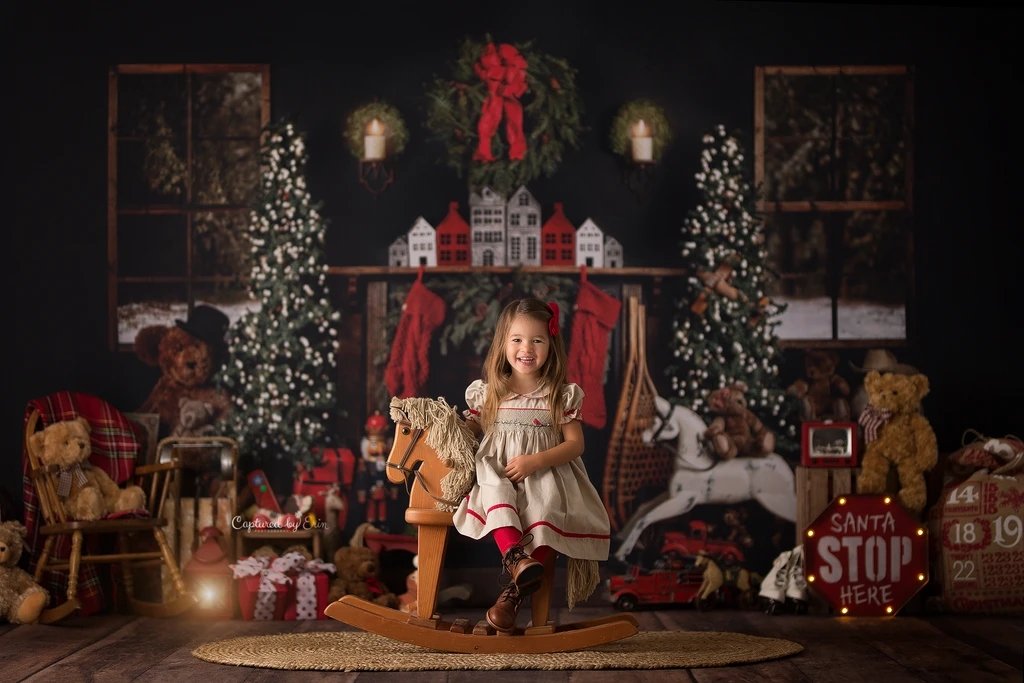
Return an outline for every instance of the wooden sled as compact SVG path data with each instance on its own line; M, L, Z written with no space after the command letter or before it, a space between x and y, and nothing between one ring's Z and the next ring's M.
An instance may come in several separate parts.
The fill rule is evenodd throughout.
M467 653L545 653L579 650L635 635L639 631L636 619L630 614L616 614L602 618L558 625L550 620L550 598L555 566L553 554L546 564L542 585L531 597L532 626L516 629L510 634L498 633L483 620L472 626L466 619L444 620L436 613L437 597L449 530L452 525L452 512L437 509L436 503L443 502L441 480L453 468L441 460L433 448L426 444L429 426L414 426L408 419L398 420L392 449L387 462L387 476L392 483L410 482L410 502L405 514L406 521L418 529L418 576L417 615L430 615L421 617L378 605L347 594L324 609L327 616L360 629L401 641L437 650ZM408 401L428 401L432 399L404 399Z

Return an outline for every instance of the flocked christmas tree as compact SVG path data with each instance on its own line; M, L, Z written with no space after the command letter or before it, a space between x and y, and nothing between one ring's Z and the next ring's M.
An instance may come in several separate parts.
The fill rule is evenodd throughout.
M307 464L315 460L314 449L331 441L330 421L336 412L336 362L338 313L332 309L326 284L327 270L324 257L325 225L307 190L304 172L306 160L303 140L290 123L279 123L267 129L261 151L261 187L258 201L251 213L248 229L253 259L249 292L260 305L259 310L247 312L231 329L228 337L229 360L220 380L234 401L226 429L239 441L241 451L264 463L280 457Z
M775 329L784 306L771 302L766 293L770 273L766 266L763 225L756 212L755 193L745 176L747 164L740 142L721 125L704 137L700 171L695 176L703 200L690 214L682 228L681 254L689 275L673 321L673 358L667 370L677 400L710 421L706 397L713 390L741 380L747 387L747 406L777 436L776 452L783 454L796 447L792 403L785 395L779 380L780 353Z

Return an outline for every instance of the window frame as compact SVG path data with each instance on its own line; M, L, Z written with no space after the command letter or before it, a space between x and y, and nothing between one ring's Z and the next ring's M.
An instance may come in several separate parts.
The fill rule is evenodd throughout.
M213 211L246 215L246 223L252 207L242 204L204 205L193 202L193 187L195 175L192 126L195 115L191 106L191 88L186 87L184 119L185 123L184 142L187 179L184 183L184 198L179 204L147 202L125 206L119 204L119 189L126 175L119 167L119 144L135 139L139 136L122 135L119 125L119 80L121 76L153 76L183 75L188 83L194 75L254 73L259 75L259 136L270 123L270 65L254 63L236 64L212 63L130 63L113 65L108 73L107 187L108 345L112 351L132 350L132 344L119 342L119 288L125 284L155 284L182 285L188 310L194 305L197 285L248 281L250 273L235 273L231 275L198 275L193 270L193 227L198 215ZM184 275L123 275L119 266L119 233L122 217L151 215L182 216L184 221Z
M756 66L754 74L754 185L758 190L756 206L761 216L801 213L821 216L826 225L838 217L862 211L889 212L901 215L905 224L906 296L904 303L904 334L902 338L839 338L839 296L834 290L828 293L831 303L831 338L787 338L778 340L782 347L850 348L909 345L915 334L915 298L913 182L914 172L914 76L912 67L905 65L837 65L833 66ZM765 76L905 76L904 108L907 131L905 138L905 161L902 199L878 200L767 200L760 193L766 179L765 154L766 133ZM827 253L825 258L826 282L844 275L834 253Z

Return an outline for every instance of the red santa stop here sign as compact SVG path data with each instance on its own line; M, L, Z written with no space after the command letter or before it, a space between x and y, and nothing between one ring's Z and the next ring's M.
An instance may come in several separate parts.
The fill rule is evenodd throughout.
M928 581L928 550L927 531L893 497L882 495L850 495L836 497L806 530L804 540L805 569L808 585L831 605L839 614L859 616L894 616Z

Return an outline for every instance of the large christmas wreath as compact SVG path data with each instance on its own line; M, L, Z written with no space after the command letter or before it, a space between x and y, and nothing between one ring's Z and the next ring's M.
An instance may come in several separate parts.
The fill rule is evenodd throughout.
M582 106L576 88L576 71L564 60L534 50L531 43L495 44L488 35L483 43L465 39L450 78L435 77L427 92L427 126L433 137L445 146L445 161L462 177L467 176L470 190L477 191L485 186L505 195L542 174L552 175L568 149L579 148Z

